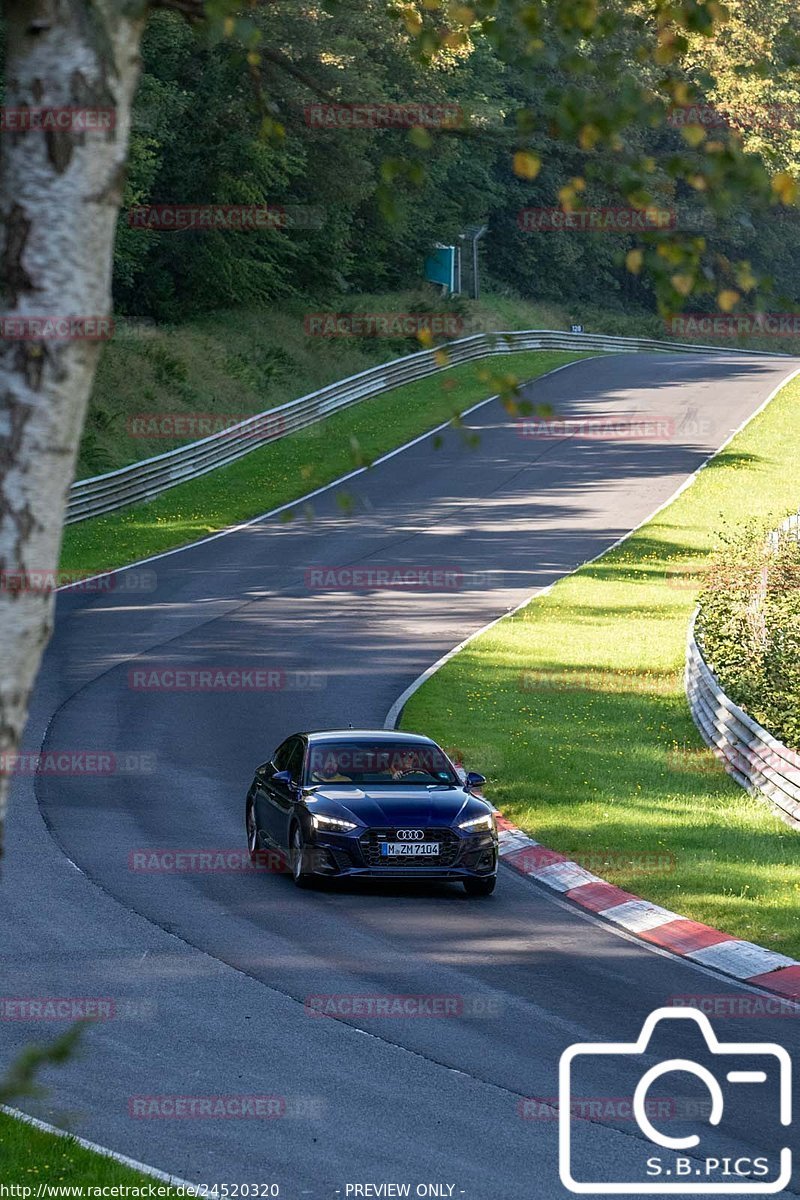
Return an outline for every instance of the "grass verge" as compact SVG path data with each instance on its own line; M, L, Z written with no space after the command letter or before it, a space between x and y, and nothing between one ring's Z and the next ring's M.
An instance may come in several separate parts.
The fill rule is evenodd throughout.
M403 728L420 729L460 752L468 767L485 772L492 782L488 795L507 816L539 841L587 865L595 874L679 913L800 959L798 834L735 784L703 745L689 715L682 686L685 639L705 561L724 522L731 526L752 517L781 517L798 506L796 425L800 416L800 378L789 383L672 504L618 547L559 583L549 592L470 643L413 696L402 715Z
M294 500L448 420L499 389L502 382L496 371L525 381L584 356L573 352L526 351L453 367L427 379L408 384L356 404L299 433L285 437L199 479L174 488L146 504L66 527L61 562L64 571L90 573L106 570L181 545Z
M176 1194L174 1188L83 1147L73 1138L43 1132L27 1123L0 1112L0 1160L2 1164L2 1182L7 1185L13 1184L21 1188L30 1188L29 1196L35 1196L38 1184L84 1186L124 1185L159 1189L156 1194L162 1197L171 1197ZM18 1190L18 1195L24 1197L26 1193Z

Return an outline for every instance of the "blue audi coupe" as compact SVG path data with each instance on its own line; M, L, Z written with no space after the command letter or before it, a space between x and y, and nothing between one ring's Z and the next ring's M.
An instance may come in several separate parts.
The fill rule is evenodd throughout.
M390 879L461 881L470 896L489 896L495 888L499 846L494 808L476 792L486 779L471 771L463 779L444 751L428 737L400 732L346 729L298 733L286 738L268 761L258 767L247 795L245 816L248 847L254 862L263 851L276 851L284 858L298 888L321 878L364 877Z

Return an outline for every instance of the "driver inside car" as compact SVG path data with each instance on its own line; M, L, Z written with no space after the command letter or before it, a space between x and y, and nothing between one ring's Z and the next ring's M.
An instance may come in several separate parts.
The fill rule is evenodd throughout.
M392 779L398 780L412 774L418 773L420 769L418 764L417 757L412 751L406 751L402 756L400 762L395 764L391 772Z
M316 769L312 774L312 782L323 783L345 782L352 783L353 779L349 776L344 775L339 772L338 767L332 770L325 768Z

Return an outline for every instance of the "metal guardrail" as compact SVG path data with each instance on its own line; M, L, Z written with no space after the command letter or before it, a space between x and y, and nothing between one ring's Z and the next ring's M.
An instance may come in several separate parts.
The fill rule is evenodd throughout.
M765 796L791 825L800 828L800 754L783 745L724 693L718 680L706 663L695 639L695 625L699 610L693 616L688 635L685 674L685 687L691 715L704 741L715 753L724 767L740 785L752 793Z
M759 353L752 351L650 339L587 334L574 334L564 331L535 330L476 334L450 343L436 350L425 350L376 366L292 401L253 416L215 434L105 474L75 482L69 492L66 517L67 525L149 500L175 486L201 476L231 462L268 443L301 430L361 400L378 395L397 386L435 374L448 367L498 354L538 349L617 352L679 351L697 353ZM443 366L437 359L443 348L447 350L447 363Z

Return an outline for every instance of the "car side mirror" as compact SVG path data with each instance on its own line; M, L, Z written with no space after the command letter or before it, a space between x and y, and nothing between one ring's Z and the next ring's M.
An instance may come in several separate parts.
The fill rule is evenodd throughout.
M478 773L471 771L467 773L464 786L468 790L479 787L486 782L486 777Z
M289 786L293 786L293 782L289 771L283 770L282 771L278 771L272 775L272 782L277 782Z

